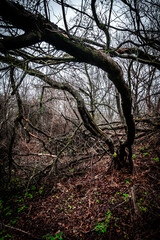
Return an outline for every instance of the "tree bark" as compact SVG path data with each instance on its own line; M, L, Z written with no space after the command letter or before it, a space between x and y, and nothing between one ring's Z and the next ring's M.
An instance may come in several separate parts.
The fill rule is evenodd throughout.
M0 40L0 51L3 53L11 49L13 50L18 48L30 46L33 44L44 41L49 44L55 47L59 50L66 52L77 59L77 62L84 62L98 67L108 73L109 79L113 82L121 96L122 108L126 123L127 127L127 138L124 144L121 145L120 153L117 154L121 157L122 161L124 160L125 148L130 148L134 142L135 132L135 126L131 112L132 101L131 100L131 96L128 84L124 81L123 73L121 68L110 56L110 55L103 52L90 47L68 35L64 30L58 28L58 26L46 19L41 15L36 15L26 10L20 5L11 1L5 0L0 0L0 14L5 21L9 22L18 28L23 30L25 34L15 38L10 39L8 38ZM38 76L50 85L50 86L70 92L77 102L77 106L80 114L87 129L89 129L94 135L103 137L106 141L109 146L112 153L113 153L114 149L112 144L101 130L96 125L92 119L85 106L84 102L80 96L79 93L74 91L68 84L64 84L58 83L41 74ZM30 71L30 75L36 75L35 72ZM12 44L8 44L8 40L12 42Z

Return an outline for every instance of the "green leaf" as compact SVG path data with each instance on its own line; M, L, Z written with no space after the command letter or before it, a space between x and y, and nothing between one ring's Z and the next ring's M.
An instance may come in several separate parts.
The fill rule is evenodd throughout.
M16 219L12 220L11 219L11 224L15 224L16 223Z
M117 153L114 153L113 156L116 157L117 157Z
M36 186L34 185L33 184L31 188L34 192L36 190Z
M140 211L146 212L147 210L147 208L142 206L139 206Z
M27 192L26 194L25 192L25 196L31 199L33 198L33 195L32 194Z
M18 213L25 209L26 208L28 208L24 205L18 209Z
M123 197L126 201L128 198L128 194L123 194Z
M146 152L142 155L145 156L149 156L149 154L150 153Z
M39 190L39 194L42 194L43 192L43 188L42 186Z
M0 238L0 240L5 240L5 236L4 236Z
M5 214L6 216L10 216L12 213L11 209L10 211Z
M61 232L57 234L57 232L54 237L49 234L47 234L41 238L45 238L47 240L57 240L55 239L63 240L62 236L63 234L63 232Z

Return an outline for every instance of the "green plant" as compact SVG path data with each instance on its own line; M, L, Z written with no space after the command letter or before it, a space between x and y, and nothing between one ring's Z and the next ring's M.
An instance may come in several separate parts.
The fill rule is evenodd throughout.
M18 210L18 213L25 209L25 208L29 208L25 205L21 206Z
M25 197L32 199L33 197L33 195L31 193L27 192L25 193Z
M57 240L55 239L63 240L63 236L62 238L63 232L59 232L61 233L55 233L55 236L54 237L49 234L48 234L42 237L45 238L47 240Z
M69 207L67 208L72 209L72 206L70 205L67 206Z
M141 147L139 148L142 153L145 149L144 147L143 147Z
M19 178L14 178L16 177L11 176L11 178L7 185L6 186L6 187L8 190L13 189L13 188L18 190L18 189L22 187L22 183L20 182Z
M142 152L148 149L150 146L149 145L145 147L141 147L139 148L141 152Z
M139 206L140 211L145 212L147 211L147 208L143 206Z
M10 220L10 224L14 225L17 221L19 218L20 217L15 217L14 219Z
M149 154L150 153L147 152L143 153L144 158L145 156L149 156Z
M139 205L139 210L143 212L146 212L147 211L147 207L146 207L142 205L143 203L143 197L142 199L141 197L137 203L138 207Z
M125 194L124 192L123 197L126 202L128 199L128 195L130 194Z
M112 197L111 202L111 204L114 204L115 199L113 198L115 197Z
M2 230L0 233L0 240L6 240L4 239L10 240L14 238L14 236L6 232L6 230Z
M117 153L114 153L113 156L115 159L117 157Z
M135 153L134 155L133 153L132 158L135 159L136 157Z
M159 162L159 158L157 157L153 158L154 161Z
M17 178L11 177L10 183L15 182L15 183L19 183L19 178Z
M111 204L115 204L113 203L119 200L116 198L117 195L121 195L119 194L121 193L117 192L113 195L115 196L111 198Z
M42 186L39 190L39 194L42 194L44 189Z
M106 232L108 227L105 223L106 222L101 222L103 223L99 223L95 226L94 230L95 228L95 231L99 232L104 233Z
M111 217L112 213L111 215L111 211L108 211L106 215L106 217L105 221L97 224L94 228L94 230L100 233L105 233L107 230L109 226L109 224Z
M121 193L117 192L116 191L115 195L119 195Z
M0 233L0 240L6 239L5 238L6 230L4 228Z
M32 191L35 191L36 190L36 186L34 185L32 185L31 188Z
M4 210L2 211L4 211L6 216L10 216L12 213L13 212L11 208L10 207L9 205L8 207L4 208Z

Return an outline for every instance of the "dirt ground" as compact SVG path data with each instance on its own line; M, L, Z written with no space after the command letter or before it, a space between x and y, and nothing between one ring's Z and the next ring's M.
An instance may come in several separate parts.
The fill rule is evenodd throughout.
M12 214L4 214L5 210L1 217L1 240L6 239L24 240L31 239L51 239L98 240L102 239L107 240L133 240L156 240L160 239L160 183L159 179L160 173L160 163L159 134L149 138L140 140L134 146L133 152L134 170L132 176L127 169L109 172L108 170L107 157L94 164L92 157L88 163L88 168L83 171L75 171L71 168L68 174L62 173L57 176L51 176L41 183L43 186L43 191L37 193L34 197L28 194L23 203L18 202L22 209L16 210L16 201L12 201Z

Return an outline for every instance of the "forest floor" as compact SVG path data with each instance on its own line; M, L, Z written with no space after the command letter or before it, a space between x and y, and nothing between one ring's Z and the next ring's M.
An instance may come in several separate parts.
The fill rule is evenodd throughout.
M1 192L0 209L1 216L0 233L0 240L7 239L21 240L30 239L48 239L52 240L56 239L93 240L133 240L160 240L160 162L159 135L158 134L137 143L135 143L133 151L134 171L132 176L126 168L118 171L109 172L105 159L92 165L92 158L90 161L90 167L83 171L77 172L72 169L68 175L63 174L56 176L50 176L45 183L43 181L43 187L38 188L34 185L30 186L26 194L22 197L18 190L6 191Z

